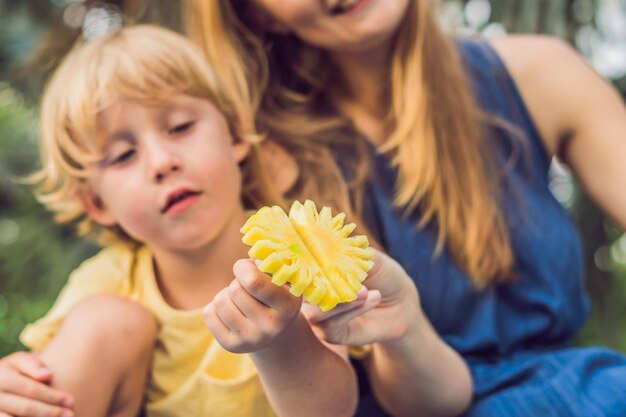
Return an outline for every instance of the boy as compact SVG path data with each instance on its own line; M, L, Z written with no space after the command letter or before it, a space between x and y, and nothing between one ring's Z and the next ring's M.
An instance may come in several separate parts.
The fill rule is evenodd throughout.
M23 331L22 342L37 351L54 376L51 386L74 396L74 410L77 416L136 416L145 397L147 416L190 416L353 415L356 402L356 381L343 348L324 345L314 335L300 311L301 300L292 296L285 287L275 287L246 257L247 248L241 243L239 229L247 217L245 209L275 199L263 176L257 153L258 138L246 131L240 117L244 103L234 103L200 53L187 39L168 30L138 25L81 45L66 58L48 86L43 100L41 124L43 168L39 174L41 199L63 222L83 218L80 231L97 233L107 248L77 268L49 314ZM26 394L17 387L9 398ZM201 309L209 303L203 314L210 333L203 324Z

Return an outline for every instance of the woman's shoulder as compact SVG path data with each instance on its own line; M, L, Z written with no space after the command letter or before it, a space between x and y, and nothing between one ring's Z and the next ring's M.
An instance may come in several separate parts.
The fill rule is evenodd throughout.
M581 61L576 52L564 41L555 37L543 35L508 35L500 37L489 38L473 37L462 37L457 39L462 58L469 69L492 73L506 71L512 75L516 82L530 78L534 79L538 75L550 76L556 69L564 68L573 60ZM551 71L546 71L547 67Z
M559 150L561 138L568 132L573 131L581 116L588 101L585 97L595 88L597 83L602 81L572 47L559 38L541 35L513 35L504 37L491 39L489 43L502 61L513 79L539 131L548 154L553 155Z
M529 114L537 130L547 157L555 155L561 148L563 139L585 121L584 112L590 113L588 104L599 89L598 84L603 82L571 46L559 38L543 35L508 35L495 38L466 38L458 40L459 48L466 70L481 102L487 111L498 113L506 110L510 105L510 97L519 95L523 106Z
M519 87L530 92L550 92L557 88L566 88L560 94L572 89L569 81L572 77L572 72L581 67L586 65L576 51L564 41L556 37L541 35L509 35L509 36L490 39L489 43L500 58Z
M561 39L553 36L544 35L526 34L528 35L510 35L490 38L486 41L496 52L505 63L510 70L518 72L520 71L529 72L543 70L542 66L549 64L561 65L563 60L571 59L578 57L575 51L571 46Z
M558 71L568 68L568 66L585 64L577 53L569 44L559 38L545 35L509 35L495 38L467 37L458 38L457 42L465 64L472 69L477 69L506 70L514 77L516 82L539 81L560 75Z

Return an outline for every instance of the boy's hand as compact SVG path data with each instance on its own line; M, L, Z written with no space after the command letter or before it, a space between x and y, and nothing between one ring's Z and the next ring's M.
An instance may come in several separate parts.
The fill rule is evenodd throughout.
M416 287L401 266L393 259L379 251L375 250L374 266L370 271L365 283L369 289L363 288L358 292L356 301L340 304L330 312L323 313L318 307L305 303L302 307L302 311L309 321L313 328L324 340L335 344L362 345L372 343L399 340L411 331L415 331L421 312L421 308Z
M236 277L229 286L218 293L212 302L208 304L204 311L205 323L213 335L224 348L235 353L252 353L270 347L293 322L300 312L302 298L293 296L285 286L279 287L271 283L270 278L259 270L251 259L237 261L233 267L233 271Z
M73 400L70 395L52 388L47 385L52 379L52 374L34 353L18 352L0 359L0 417L72 417Z

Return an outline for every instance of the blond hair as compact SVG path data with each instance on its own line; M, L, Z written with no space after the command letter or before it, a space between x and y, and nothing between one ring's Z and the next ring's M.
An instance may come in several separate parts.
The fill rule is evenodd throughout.
M446 246L458 265L465 270L478 287L511 277L514 258L506 222L499 204L502 174L498 172L484 134L487 123L494 120L480 112L471 91L455 44L438 26L430 1L411 1L396 35L388 83L390 113L387 120L394 129L379 150L387 154L398 172L394 204L409 213L419 207L422 216L419 226L434 222L438 229L437 251ZM330 167L325 173L338 174L331 161L323 161L324 154L332 150L333 138L345 139L345 131L351 125L328 110L332 108L326 94L334 68L324 52L301 41L294 36L268 33L251 16L246 2L190 0L188 22L190 36L203 48L209 59L215 59L217 42L243 65L247 63L254 73L239 73L236 82L247 74L250 94L258 103L257 123L284 146L315 159L320 166ZM362 191L366 161L363 152L357 152L357 172L352 191ZM352 129L352 143L359 149L363 145ZM262 46L272 48L267 56Z
M282 202L272 190L261 166L257 145L263 137L256 134L252 125L245 122L239 115L249 114L247 103L238 100L238 94L229 90L226 84L222 83L197 46L183 36L166 29L148 25L137 25L76 45L64 59L46 87L42 102L40 126L40 149L42 168L30 178L38 184L36 195L40 201L55 213L55 219L60 222L77 221L80 234L96 231L102 242L109 243L113 240L130 240L120 228L107 229L98 227L87 217L77 193L85 186L89 167L101 159L94 140L98 114L102 109L116 100L127 99L160 104L176 94L186 94L211 101L223 115L235 140L247 141L252 144L252 152L242 165L243 201L249 207Z
M335 155L346 152L359 154L358 161L364 161L366 151L365 142L358 143L355 150L354 132L343 118L330 111L317 112L313 118L307 104L311 98L308 94L282 88L270 69L271 65L267 60L266 45L263 38L240 19L237 12L247 7L247 2L227 1L186 1L185 19L189 37L200 46L210 62L220 58L220 65L215 67L220 77L233 91L237 91L241 100L250 103L245 119L254 121L257 130L286 149L295 160L299 169L297 181L285 196L289 199L313 199L321 205L327 205L338 211L342 211L366 233L367 229L361 218L360 208L362 189L367 173L367 167L362 164L345 165L341 166L335 162ZM286 92L284 96L264 93L278 90ZM343 175L348 172L353 173L346 179Z

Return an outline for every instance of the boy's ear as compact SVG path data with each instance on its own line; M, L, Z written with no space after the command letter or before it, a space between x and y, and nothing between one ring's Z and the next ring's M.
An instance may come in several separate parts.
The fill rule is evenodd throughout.
M233 149L234 155L238 163L240 163L245 160L248 156L250 152L251 147L250 143L244 141L236 138L233 144Z
M90 219L99 224L105 226L113 226L117 224L117 221L108 210L98 195L89 190L81 190L78 195L83 207Z

